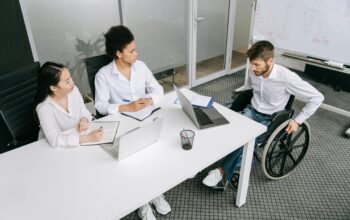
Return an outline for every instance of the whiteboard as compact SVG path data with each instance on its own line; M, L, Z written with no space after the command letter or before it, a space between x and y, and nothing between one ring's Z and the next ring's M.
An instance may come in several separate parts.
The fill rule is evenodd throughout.
M350 0L257 0L254 18L253 35L252 40L255 41L265 39L270 41L278 48L285 50L318 58L340 62L349 65L350 63Z

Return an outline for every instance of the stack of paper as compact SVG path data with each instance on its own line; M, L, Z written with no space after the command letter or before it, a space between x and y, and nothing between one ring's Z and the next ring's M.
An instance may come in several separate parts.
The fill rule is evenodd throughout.
M181 90L182 92L191 103L193 105L210 108L210 106L211 108L214 101L214 99L213 97L201 95L194 92L185 88L182 88Z

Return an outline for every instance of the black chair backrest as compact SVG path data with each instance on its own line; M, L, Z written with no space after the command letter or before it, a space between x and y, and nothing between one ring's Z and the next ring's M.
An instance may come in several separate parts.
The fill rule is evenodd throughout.
M33 63L11 72L0 75L0 110L9 130L13 136L13 142L16 142L16 146L12 146L12 148L18 147L36 140L39 129L34 117L34 111L33 100L35 96L37 88L37 73L40 67L39 62Z
M294 95L291 95L289 99L285 108L285 109L290 110L292 109L292 107L295 97Z
M93 97L92 97L94 100L95 96L95 83L94 85L95 76L99 69L106 65L110 63L113 59L108 56L104 54L105 55L94 56L96 57L85 58L84 60L88 76L88 79L91 91Z
M253 90L251 89L243 91L239 92L238 92L236 97L232 96L232 97L234 100L230 108L232 110L237 112L241 111L250 103L253 96ZM291 110L295 97L294 95L291 95L285 107L286 110Z
M246 90L238 92L236 97L232 96L232 97L234 100L230 108L232 110L238 112L242 111L249 103L250 105L251 100L253 96L253 90L251 89L247 90Z
M0 110L0 153L6 152L7 151L11 149L11 146L15 144L14 139L13 141L13 136L4 117L2 112Z

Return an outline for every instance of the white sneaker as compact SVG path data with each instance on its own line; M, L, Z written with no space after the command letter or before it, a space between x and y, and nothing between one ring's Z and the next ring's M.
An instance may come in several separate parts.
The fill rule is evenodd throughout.
M144 205L138 209L138 213L139 217L143 220L156 220L155 216L154 215L154 211L148 203Z
M203 182L203 184L209 187L213 187L217 185L222 179L223 178L221 173L219 169L217 169L219 168L215 169L209 172L209 174L204 178L202 182Z
M164 195L161 195L157 197L150 202L150 203L154 204L155 207L157 212L163 215L164 215L168 214L171 210L171 208L168 202L165 200Z

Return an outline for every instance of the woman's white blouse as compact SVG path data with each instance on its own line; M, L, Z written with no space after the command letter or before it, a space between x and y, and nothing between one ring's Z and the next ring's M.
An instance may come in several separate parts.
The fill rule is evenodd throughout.
M150 70L143 61L136 60L131 67L130 81L120 72L118 70L114 59L113 61L99 70L95 78L95 106L99 113L104 115L111 114L117 114L119 111L119 105L128 102L135 101L141 98L152 98L154 104L159 103L164 94L163 88L157 81Z
M85 117L87 119L91 122L92 117L90 112L87 109L84 104L83 99L77 87L74 87L73 91L68 94L68 113L60 106L49 96L42 102L37 105L36 110L40 123L39 139L46 137L47 140L52 147L70 147L79 146L79 134L76 128L81 118Z

